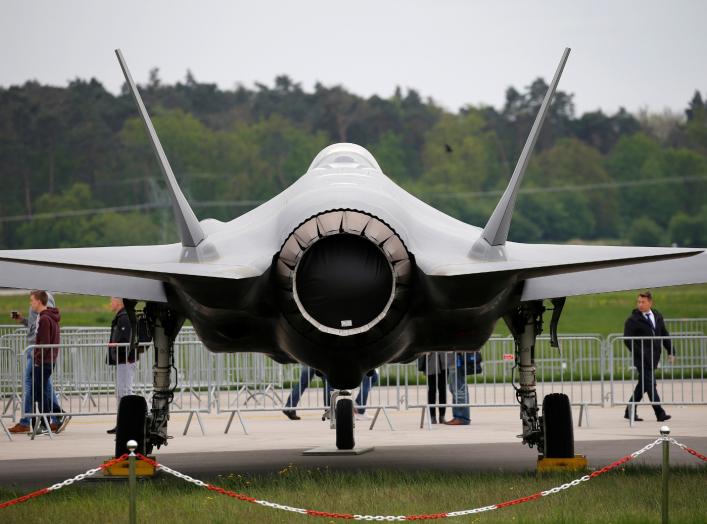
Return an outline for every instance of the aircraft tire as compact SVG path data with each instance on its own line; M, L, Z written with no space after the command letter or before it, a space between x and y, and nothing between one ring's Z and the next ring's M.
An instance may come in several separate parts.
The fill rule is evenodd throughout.
M337 400L335 412L336 420L336 447L340 450L349 450L353 449L355 445L354 438L354 420L353 401L348 397Z
M117 427L115 445L115 457L128 453L127 444L128 440L135 440L139 446L136 449L136 453L145 454L145 440L147 409L147 403L144 397L137 395L126 395L120 401L117 419Z
M574 458L575 454L574 449L573 424L570 400L567 395L559 393L548 394L544 397L542 409L543 417L544 447L543 454L545 458Z

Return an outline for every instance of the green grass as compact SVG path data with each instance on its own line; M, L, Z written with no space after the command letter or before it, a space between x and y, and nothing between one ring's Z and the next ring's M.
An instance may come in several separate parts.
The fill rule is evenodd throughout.
M302 508L333 512L390 515L435 513L465 509L492 504L532 494L576 478L578 474L555 474L539 476L532 474L463 474L434 472L412 473L388 471L349 473L337 473L319 469L301 469L287 465L278 475L249 477L234 474L212 479L216 485L261 499ZM645 468L627 468L610 473L564 492L535 501L479 515L453 519L457 522L499 523L503 522L526 523L643 523L660 522L660 470ZM336 522L328 518L320 519L279 511L240 501L170 478L163 478L138 484L138 521L181 523L204 522L220 523L249 522L267 523ZM84 483L0 511L3 523L25 523L127 522L127 486L122 483L90 484ZM672 523L707 523L707 471L703 468L672 470L670 484L670 510ZM21 493L0 488L0 500L6 500Z
M623 331L623 322L635 306L636 293L632 291L592 295L581 297L571 297L567 300L559 326L560 333L596 333L604 335ZM667 318L692 318L707 317L707 285L693 285L661 288L654 291L655 305ZM66 326L101 326L110 325L112 315L108 308L109 298L62 294L58 294L56 298L62 314L62 324ZM18 310L26 315L28 306L28 296L0 296L0 324L12 323L9 316L12 310ZM500 334L508 333L502 321L497 324L496 332ZM550 316L548 313L545 319L548 330Z

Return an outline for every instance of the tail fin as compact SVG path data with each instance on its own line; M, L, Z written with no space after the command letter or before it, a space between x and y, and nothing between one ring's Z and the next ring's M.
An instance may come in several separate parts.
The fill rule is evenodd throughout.
M559 64L535 120L512 175L510 182L488 221L477 244L482 241L487 246L475 245L472 253L477 254L486 253L489 247L493 248L504 245L507 239L519 187L524 175L532 152L539 135L561 75L570 52L570 48L565 48Z
M117 48L115 52L126 80L150 139L153 151L156 157L166 181L181 240L183 247L196 247L206 237L194 213L180 189L143 102L130 73L121 51Z

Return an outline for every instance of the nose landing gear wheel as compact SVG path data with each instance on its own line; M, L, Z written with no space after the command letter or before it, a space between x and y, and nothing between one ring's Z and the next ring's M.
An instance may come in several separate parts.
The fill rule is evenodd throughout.
M335 409L336 433L336 447L340 450L349 450L353 449L355 444L354 439L354 417L353 402L351 398L341 398L337 400Z
M575 458L571 404L567 395L558 393L553 393L545 396L543 400L542 411L542 417L544 440L544 447L543 456L546 458Z
M145 398L138 395L126 395L120 401L117 419L117 427L115 445L115 456L118 457L128 452L127 443L130 440L135 440L138 445L136 453L146 454L145 443L147 404Z

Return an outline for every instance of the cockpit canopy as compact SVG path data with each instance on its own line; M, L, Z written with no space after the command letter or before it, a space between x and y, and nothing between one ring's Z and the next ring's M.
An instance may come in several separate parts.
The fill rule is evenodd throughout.
M322 150L315 158L309 168L309 171L321 168L329 168L344 167L352 169L372 169L380 171L380 167L371 153L364 148L358 145L350 143L341 143L331 145Z

